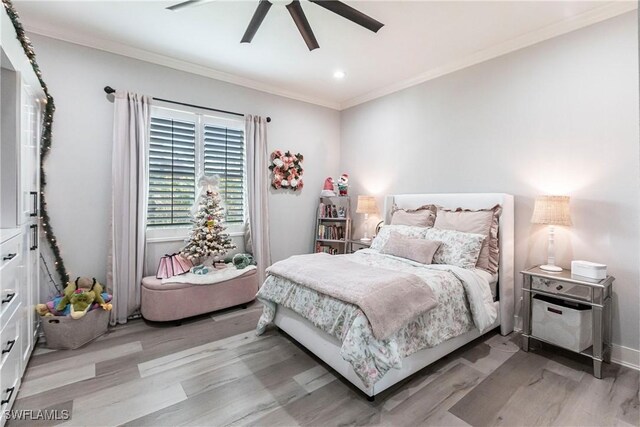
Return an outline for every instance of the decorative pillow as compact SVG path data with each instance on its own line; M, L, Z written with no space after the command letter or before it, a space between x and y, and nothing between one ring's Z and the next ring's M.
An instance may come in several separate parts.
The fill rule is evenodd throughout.
M433 256L433 264L445 264L457 266L470 269L475 267L480 253L485 236L481 234L466 233L453 230L446 230L434 228L425 229L424 238L430 240L440 241L442 244Z
M436 217L437 207L434 205L425 205L413 210L399 209L394 206L392 213L391 225L402 225L422 227L433 227Z
M441 242L405 236L395 231L391 231L388 241L382 248L380 252L384 254L388 254L418 262L424 264L431 264L435 253L441 245Z
M476 267L487 271L492 274L497 273L498 269L499 256L498 237L498 223L501 210L501 205L497 205L492 208L486 209L473 210L458 208L454 210L438 207L437 216L435 222L434 227L439 229L454 230L467 233L481 234L486 236L477 262Z
M381 250L387 242L389 238L392 231L395 231L402 235L411 237L424 238L424 232L429 228L401 225L384 225L382 227L370 246L370 249Z

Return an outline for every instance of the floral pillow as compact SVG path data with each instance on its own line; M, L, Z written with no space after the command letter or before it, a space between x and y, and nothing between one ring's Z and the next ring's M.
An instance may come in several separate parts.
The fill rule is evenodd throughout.
M394 231L402 235L417 238L424 238L425 231L429 229L424 227L420 227L404 225L384 225L380 230L370 246L371 249L380 250L383 248L389 239L391 232Z
M457 231L432 228L424 229L424 238L431 240L442 242L442 244L436 252L432 262L435 264L447 264L470 269L475 267L482 248L485 236L481 234L467 233Z

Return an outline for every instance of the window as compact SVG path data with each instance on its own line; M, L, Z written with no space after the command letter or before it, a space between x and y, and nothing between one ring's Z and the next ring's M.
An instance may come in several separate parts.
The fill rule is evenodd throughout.
M195 201L197 179L202 173L218 176L220 194L224 204L227 224L243 224L245 216L245 150L243 122L205 115L154 107L152 112L149 147L149 198L147 223L149 227L173 227L187 226L191 224L191 208Z
M244 144L244 130L232 129L216 125L204 124L204 170L207 175L215 174L219 177L220 194L225 202L226 210L226 223L244 222L244 191L245 187L244 176L245 165Z
M151 123L149 149L149 186L148 225L154 226L171 225L184 225L190 223L190 209L194 202L196 159L196 123L178 120L155 117L151 117Z

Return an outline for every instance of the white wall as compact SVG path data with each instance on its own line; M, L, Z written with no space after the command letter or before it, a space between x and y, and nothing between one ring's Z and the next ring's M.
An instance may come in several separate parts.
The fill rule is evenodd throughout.
M302 192L290 193L272 191L270 196L272 257L274 261L296 254L309 252L313 246L315 209L318 194L327 175L337 176L339 149L339 112L148 63L36 35L30 35L45 79L56 104L53 132L53 146L46 167L48 177L47 198L53 226L59 240L66 266L71 276L86 275L105 280L110 209L111 163L113 104L107 100L103 87L107 85L163 98L227 110L272 117L272 122L268 126L269 149L290 150L304 154L304 175L305 187Z
M342 115L340 170L349 171L354 185L353 194L376 194L381 208L383 194L422 192L507 192L516 196L516 266L518 270L544 261L546 256L546 229L530 223L534 197L539 194L566 194L572 196L571 209L574 226L559 233L557 252L559 264L567 266L571 259L585 259L606 263L616 279L614 290L613 342L634 349L639 349L639 274L640 232L638 96L638 27L636 13L629 13L609 20L422 84L344 111Z

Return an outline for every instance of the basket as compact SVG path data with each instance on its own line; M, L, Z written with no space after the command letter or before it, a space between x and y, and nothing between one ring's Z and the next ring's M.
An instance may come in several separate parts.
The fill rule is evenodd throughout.
M57 316L41 317L42 326L46 339L46 346L51 349L76 349L99 337L107 332L109 320L109 311L98 308L90 311L80 319L73 319L69 316Z

